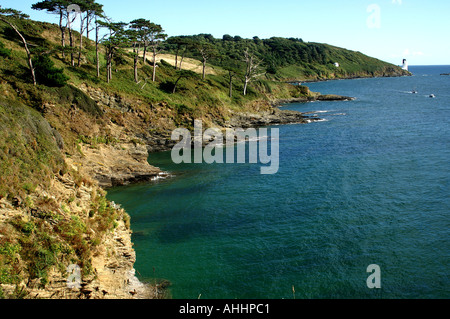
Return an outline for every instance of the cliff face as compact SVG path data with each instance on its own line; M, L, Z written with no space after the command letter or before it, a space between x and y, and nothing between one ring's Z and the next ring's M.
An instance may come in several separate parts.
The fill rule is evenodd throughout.
M0 241L8 241L11 247L19 247L16 253L11 253L16 269L23 269L27 274L21 274L21 279L0 286L4 297L34 298L79 299L99 298L103 299L154 298L153 290L139 282L135 277L133 266L136 258L131 241L131 231L128 223L129 219L124 210L117 207L111 207L114 218L114 227L105 231L98 227L92 207L102 192L95 184L83 183L79 187L71 174L61 176L57 175L52 179L48 190L39 189L29 198L30 202L40 203L45 197L47 204L33 205L12 200L12 203L5 198L0 201L0 220L1 230ZM67 268L71 263L84 265L89 271L81 270L79 288L69 288L67 281L71 274L67 272ZM79 234L74 233L76 229L65 229L74 219L83 227ZM13 269L10 269L10 276L18 276ZM24 252L26 248L30 249L31 257ZM83 256L75 251L77 249L84 250ZM38 277L33 271L42 271ZM47 262L49 267L44 268L43 262ZM31 243L31 241L41 241L41 243ZM56 247L66 247L61 249Z
M116 186L126 185L132 183L151 180L164 174L160 169L149 165L148 160L148 151L145 145L123 144L118 144L114 146L108 145L100 145L94 149L84 145L80 147L80 151L82 155L78 154L72 157L73 163L83 169L84 173L96 180L101 188L108 188Z
M91 119L75 105L71 108L79 113L70 120L71 115L60 105L46 104L44 116L21 103L8 89L3 95L10 98L0 100L0 124L1 128L0 155L2 168L0 196L0 298L111 298L115 299L142 298L159 298L157 287L150 287L139 282L135 276L134 263L136 258L131 239L130 218L122 208L106 200L104 188L153 178L163 173L147 163L148 154L147 147L138 141L130 142L134 136L127 135L123 127ZM70 134L79 134L85 128L100 135L106 127L115 138L113 143L88 139L85 144L79 141L74 151L63 141L70 141ZM72 274L67 270L70 265L80 266L80 286L73 288L68 287L67 280Z

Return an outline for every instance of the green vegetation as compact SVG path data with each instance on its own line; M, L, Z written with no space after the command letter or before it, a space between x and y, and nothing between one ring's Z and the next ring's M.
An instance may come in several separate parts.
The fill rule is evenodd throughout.
M214 52L209 60L212 65L222 67L232 64L239 65L242 73L245 68L245 61L241 58L246 49L261 61L260 72L265 74L266 78L278 81L293 81L316 80L338 78L365 77L405 74L398 67L374 58L371 58L360 53L332 46L327 44L313 43L305 43L302 39L273 37L269 39L260 39L256 36L252 39L244 39L238 36L224 35L222 39L217 39L209 34L201 34L193 36L171 37L165 44L165 49L175 54L184 48L186 56L201 59L202 55L200 50L195 49L199 43L203 45L207 44ZM335 67L335 63L339 63L339 67Z
M0 199L4 197L22 196L23 197L33 189L30 185L37 185L47 182L41 178L64 170L64 164L63 157L61 153L54 137L55 132L44 118L36 111L17 102L0 98L0 162L2 174L0 174Z
M39 83L49 86L54 86L61 87L66 85L69 77L65 76L63 72L64 72L62 68L56 68L53 61L51 60L49 56L45 55L39 55L33 59L33 64L36 70L36 78Z
M11 56L11 51L10 49L6 49L4 46L3 42L0 42L0 57L5 58L7 58Z
M72 264L80 265L84 276L92 275L91 257L96 248L101 242L103 233L114 229L117 225L117 221L120 217L110 205L103 194L98 194L92 204L88 219L83 220L77 215L62 216L55 211L54 202L48 198L39 203L40 210L34 212L34 218L23 216L16 216L7 223L1 223L0 228L3 235L0 240L0 284L18 284L25 279L33 281L35 285L44 287L48 282L50 271L55 268L63 274L66 270L67 265ZM129 224L128 217L124 217L128 226Z

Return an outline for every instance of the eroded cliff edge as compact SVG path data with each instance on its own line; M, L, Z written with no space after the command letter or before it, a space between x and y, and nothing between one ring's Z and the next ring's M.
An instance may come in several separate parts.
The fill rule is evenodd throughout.
M134 267L136 256L131 239L130 218L121 207L107 200L104 188L151 178L161 173L159 169L147 164L148 149L136 141L129 141L127 136L121 135L122 128L112 127L107 128L117 133L113 142L90 138L86 144L78 140L75 147L70 147L70 134L77 136L88 136L89 131L93 134L100 134L106 123L72 105L69 111L62 105L42 104L43 114L23 104L6 84L0 101L0 152L2 172L0 179L0 298L58 299L108 299L159 298L162 293L158 285L145 285L136 278ZM68 279L80 284L72 288L68 284ZM70 266L79 267L80 272L75 274ZM57 125L66 125L63 129Z

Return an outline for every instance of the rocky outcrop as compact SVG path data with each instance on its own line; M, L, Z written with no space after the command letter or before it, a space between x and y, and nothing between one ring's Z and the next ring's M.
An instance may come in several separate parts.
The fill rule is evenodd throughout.
M296 111L286 110L280 109L283 105L291 103L303 103L315 101L348 101L355 100L355 98L346 96L334 95L331 94L327 95L323 95L312 92L306 96L295 98L272 100L270 103L271 107L259 112L248 113L235 113L227 123L228 127L240 127L244 128L283 124L305 124L322 120L322 119L314 115L303 113Z
M239 113L234 115L228 123L232 127L236 127L245 128L266 126L270 125L291 124L305 124L321 120L321 119L315 116L308 116L303 113L295 111L285 110L279 110L278 108L274 108L271 112L259 113Z
M84 145L81 148L81 154L72 157L73 164L79 167L83 172L97 181L102 188L108 188L116 186L120 186L143 181L148 181L166 174L158 168L153 166L148 163L148 151L146 146L138 144L128 144L106 145L102 144L95 147Z
M114 208L115 222L114 229L103 232L101 236L100 245L93 245L89 250L91 269L90 274L80 276L79 286L73 287L68 286L69 273L58 267L52 267L47 276L47 283L43 286L40 278L32 279L25 277L20 284L1 284L0 288L5 298L19 295L23 298L32 299L131 299L158 298L158 290L142 283L135 276L134 264L136 257L131 240L131 231L127 222L128 218L125 211L113 203ZM85 235L86 240L94 236L99 236L99 230L95 228L91 221L91 217L87 214L91 209L93 203L101 190L96 184L76 182L70 173L63 176L58 175L52 180L50 189L37 189L35 194L30 197L28 204L18 201L9 201L5 198L0 200L0 222L8 234L0 234L0 239L4 236L13 242L16 240L12 234L11 221L18 220L50 229L59 227L76 217L86 226ZM54 203L51 212L45 205L35 206L29 204L33 202L38 202L43 199L48 203ZM19 256L15 256L17 265L26 269L26 261ZM50 238L55 241L55 245L61 243L56 234L51 234ZM64 267L69 266L64 263Z
M353 97L343 96L332 94L328 94L326 95L321 95L317 96L316 100L319 101L351 101L357 99Z
M271 102L274 107L278 107L285 104L294 103L302 103L318 101L348 101L355 100L355 98L353 97L343 96L331 94L324 95L320 94L311 94L309 95L296 98L282 99L278 99Z

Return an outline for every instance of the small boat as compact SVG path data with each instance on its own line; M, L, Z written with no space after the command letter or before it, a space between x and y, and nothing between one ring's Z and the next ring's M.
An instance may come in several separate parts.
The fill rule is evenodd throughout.
M431 98L435 98L435 95L434 94L430 94L429 97Z
M416 94L419 93L415 90L412 90L411 92L412 94Z

